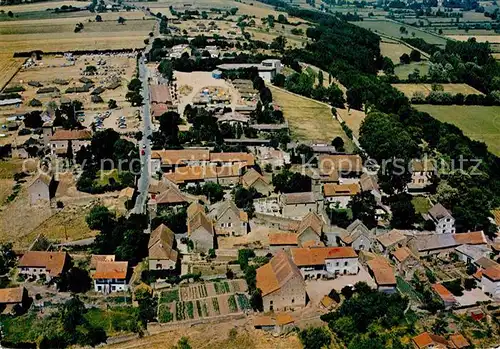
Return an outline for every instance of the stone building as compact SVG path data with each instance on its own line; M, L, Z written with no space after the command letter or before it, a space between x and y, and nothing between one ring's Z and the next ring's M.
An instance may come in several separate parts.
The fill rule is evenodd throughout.
M227 201L222 202L215 215L214 218L216 222L215 225L216 234L226 236L242 236L248 234L248 216L246 212L237 208L234 202L229 200L225 200Z
M178 255L177 251L174 249L175 235L168 227L163 224L161 224L151 233L148 245L149 270L174 270L176 266Z
M204 207L198 203L192 203L187 210L187 221L188 237L194 242L194 250L197 252L202 252L207 253L209 249L214 248L214 241L215 239L213 223L206 215Z

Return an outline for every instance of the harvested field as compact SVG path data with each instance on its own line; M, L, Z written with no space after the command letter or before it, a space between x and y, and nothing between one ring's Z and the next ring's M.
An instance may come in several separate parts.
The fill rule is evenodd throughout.
M355 137L359 137L359 130L364 119L365 119L366 115L363 111L355 110L357 109L350 109L348 112L348 109L343 109L337 108L337 113L345 122L348 127L352 130Z
M28 246L40 234L42 234L49 239L62 242L72 241L92 237L96 235L98 231L92 231L88 226L85 220L86 216L90 210L90 207L84 208L80 206L67 207L56 213L46 220L34 230L30 233L24 236L19 242L22 246Z
M402 25L399 23L388 20L363 20L365 21L351 22L354 24L377 33L385 34L385 35L398 38L403 37L412 37L412 33L415 33L415 37L424 39L427 43L443 46L446 44L446 38L426 32L415 27L406 25ZM407 30L409 34L403 35L401 34L400 29L401 26L404 26Z
M432 84L392 84L392 86L404 93L406 96L411 98L416 92L421 92L425 95L428 95L432 90ZM443 86L444 92L455 94L461 93L465 95L472 94L482 94L481 92L470 86L466 84L440 84Z
M468 35L447 35L448 38L453 39L459 41L466 41L470 38L473 37L475 38L477 42L481 42L500 43L500 35L470 35L466 34Z
M380 42L380 46L381 54L391 59L395 65L400 62L400 57L405 53L409 55L411 51L411 49L405 45L395 41L390 41L386 39L381 39L384 40Z
M0 6L0 10L4 10L6 12L11 11L14 13L25 12L40 11L44 11L48 9L52 9L59 8L64 5L68 6L79 7L84 7L90 5L90 2L84 1L74 1L68 0L70 1L54 1L34 3L29 3L17 5Z
M293 137L301 140L329 142L337 136L343 137L346 146L346 150L351 151L353 146L351 141L344 133L339 122L333 118L330 108L326 105L315 101L311 99L299 96L274 87L270 86L273 96L273 100L282 107L284 115L290 126Z
M500 107L496 106L448 106L426 105L415 105L414 107L420 111L426 112L435 118L443 122L448 122L453 124L460 128L466 135L473 139L485 142L492 153L500 157Z
M13 58L11 54L0 54L0 91L4 88L8 82L17 71L22 65L25 60L24 58Z
M255 330L252 326L244 324L248 319L239 320L224 322L220 322L216 324L203 324L190 327L184 327L174 331L165 332L139 339L135 339L131 341L108 346L105 348L126 349L165 349L165 343L175 344L182 337L187 337L192 348L206 349L210 348L227 349L299 349L303 347L300 343L299 338L294 334L284 337L273 337L260 330ZM229 336L229 331L236 328L237 332L235 336Z

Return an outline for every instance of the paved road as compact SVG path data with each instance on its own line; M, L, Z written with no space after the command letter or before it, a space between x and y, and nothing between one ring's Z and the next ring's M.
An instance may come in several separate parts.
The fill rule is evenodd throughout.
M143 122L143 131L142 129L143 136L139 145L141 149L141 175L137 184L139 195L137 196L134 208L132 212L139 214L145 213L145 210L148 194L149 181L150 177L149 168L151 152L151 146L149 137L152 133L150 105L150 98L148 78L149 78L149 71L142 56L139 60L139 77L142 82L143 106L142 116Z

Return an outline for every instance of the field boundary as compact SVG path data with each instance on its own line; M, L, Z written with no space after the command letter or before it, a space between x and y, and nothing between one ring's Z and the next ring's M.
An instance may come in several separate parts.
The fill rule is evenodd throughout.
M111 53L130 53L144 50L145 46L142 48L134 48L112 49L105 49L83 50L77 50L55 51L48 51L38 50L26 51L14 52L13 56L14 58L21 57L30 57L34 53L38 53L46 55L62 55L66 53L71 53L77 55L88 55L97 54L104 53L102 54Z
M19 72L22 68L23 66L26 62L28 58L26 58L24 62L20 65L8 80L2 85L4 86L0 86L0 92L4 90L14 78ZM14 58L16 58L15 55Z

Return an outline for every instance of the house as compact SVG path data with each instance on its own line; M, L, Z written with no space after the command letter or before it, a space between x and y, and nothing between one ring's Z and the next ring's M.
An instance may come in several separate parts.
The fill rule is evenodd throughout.
M308 213L313 212L319 212L320 208L320 205L316 196L313 192L299 192L297 193L291 193L281 194L279 198L279 203L281 210L282 215L286 217L300 219L307 215Z
M93 255L91 256L90 265L90 270L95 270L98 262L114 262L115 260L115 255Z
M96 269L92 277L94 280L94 292L100 292L106 294L113 292L127 291L129 287L127 283L128 262L115 262L117 261L110 262L98 261L96 265Z
M365 192L365 191L369 192L374 196L377 201L380 201L382 198L382 196L378 182L378 176L376 175L372 175L367 173L363 173L360 177L360 183L361 191Z
M460 260L468 264L474 263L475 261L480 259L480 258L484 257L488 258L492 250L487 246L483 245L470 245L464 244L466 245L461 245L455 248L455 252L456 252Z
M173 208L186 205L187 201L183 193L177 188L173 185L169 185L164 182L158 190L162 190L157 192L151 193L151 190L156 190L155 186L150 186L150 192L151 198L149 204L155 207L168 207Z
M455 333L449 337L449 341L453 346L453 348L462 349L470 347L471 345L467 339L460 333Z
M430 186L432 177L436 175L436 169L433 161L429 159L423 160L415 160L411 161L411 180L408 186L408 191L420 192L424 191L426 187Z
M214 218L216 222L215 225L215 230L217 235L232 236L242 236L248 234L248 216L246 212L237 208L234 202L230 200L227 200L222 202L218 209Z
M148 244L148 248L149 270L174 270L176 266L178 255L177 251L174 249L175 235L168 227L161 223L151 234Z
M84 130L65 130L59 129L54 132L49 141L50 151L52 156L57 156L59 155L66 156L70 153L72 153L73 158L81 148L85 146L89 146L92 138L92 134L90 130L82 129ZM71 148L71 152L69 151Z
M206 166L187 166L178 168L173 172L164 174L164 178L177 185L190 186L194 186L197 184L201 184L209 182L214 182L226 187L235 185L240 182L241 164L237 164L229 166L216 166L212 164Z
M463 244L479 246L480 245L487 245L487 242L488 243L483 231L477 231L473 232L470 232L453 234L453 237L458 244Z
M395 250L391 253L392 260L395 262L397 270L399 275L406 279L411 279L413 276L415 270L421 266L419 259L414 254L408 247L402 247Z
M164 104L168 107L173 107L173 103L172 98L170 91L170 87L167 85L150 85L150 100L151 104Z
M358 254L350 247L313 247L309 248L294 248L290 249L291 255L294 263L300 270L305 279L312 278L324 278L322 277L333 278L342 275L348 274L353 275L358 273L359 269Z
M495 265L487 268L482 271L481 284L482 291L486 294L495 299L498 300L500 299L500 265Z
M252 188L256 190L256 192L264 196L269 196L272 192L272 188L269 182L258 172L255 169L251 168L241 177L241 183L244 188L248 189Z
M432 334L425 332L412 338L412 343L416 349L431 349L436 348L434 349L442 348L444 349L449 348L449 342L443 337Z
M308 242L320 242L323 231L323 225L324 223L322 217L315 212L310 212L304 216L304 217L299 223L296 230L298 237L298 243L301 247Z
M326 183L323 187L323 195L326 203L332 208L336 207L345 209L353 197L360 192L360 186L356 183L344 184Z
M39 203L50 203L50 200L53 194L54 184L53 177L44 173L40 173L27 187L30 205L35 205Z
M272 166L272 168L279 168L291 163L290 154L282 150L277 150L273 148L269 147L257 147L257 156L259 160L260 165L264 168L268 165Z
M257 68L258 74L264 81L269 82L281 71L281 62L278 60L265 60L260 63L262 64L242 63L227 63L218 65L217 68L223 72L236 70L242 69Z
M24 275L29 278L32 277L48 281L55 277L59 277L66 269L69 264L70 258L66 252L56 252L34 251L27 251L20 259L18 265L18 273Z
M384 257L380 256L375 257L367 262L367 266L370 274L374 279L377 286L378 291L391 294L396 292L396 288L397 284L393 269L388 260Z
M335 182L340 184L349 183L354 183L359 182L363 169L362 159L359 155L347 154L337 154L333 155L320 155L319 158L318 165L320 180L323 183L328 183Z
M418 236L418 238L412 239L409 243L408 241L408 246L418 257L422 257L441 253L445 252L448 253L454 251L455 248L460 245L454 238L453 234L429 234L425 235L423 234Z
M269 244L269 248L272 254L282 250L287 251L291 249L289 248L294 248L298 247L298 234L294 233L280 232L273 232L268 234Z
M388 232L377 236L376 239L379 245L379 250L386 255L393 250L406 245L407 238L400 230L394 229Z
M271 258L270 262L257 269L256 274L256 287L262 291L263 309L266 312L271 311L293 309L306 306L306 289L304 280L299 269L293 262L290 256L283 251Z
M162 170L165 172L171 172L180 167L192 165L206 165L209 163L210 155L209 149L201 148L185 148L187 149L173 150L160 150L152 151L151 158L152 173L156 173Z
M437 283L432 285L432 289L441 300L444 305L445 309L449 309L454 306L457 302L456 298L453 295L446 287L441 284Z
M21 312L26 309L29 305L29 301L28 294L27 290L23 287L16 287L14 288L8 288L0 289L0 312L3 314L17 314Z
M371 251L375 238L368 228L358 219L346 227L346 231L344 234L340 234L340 244L343 246L348 246L352 247L356 251Z
M256 329L261 329L268 332L271 331L278 334L286 331L292 330L295 321L293 317L288 313L280 313L273 316L258 316L253 320L253 324Z
M436 203L428 212L427 217L433 221L436 227L436 233L440 234L445 233L455 233L455 224L454 226L455 221L453 217L450 212L439 203Z
M202 252L207 253L209 249L214 249L214 229L212 221L206 215L204 207L198 203L192 203L187 210L187 221L188 237L194 242L194 250L197 252Z

